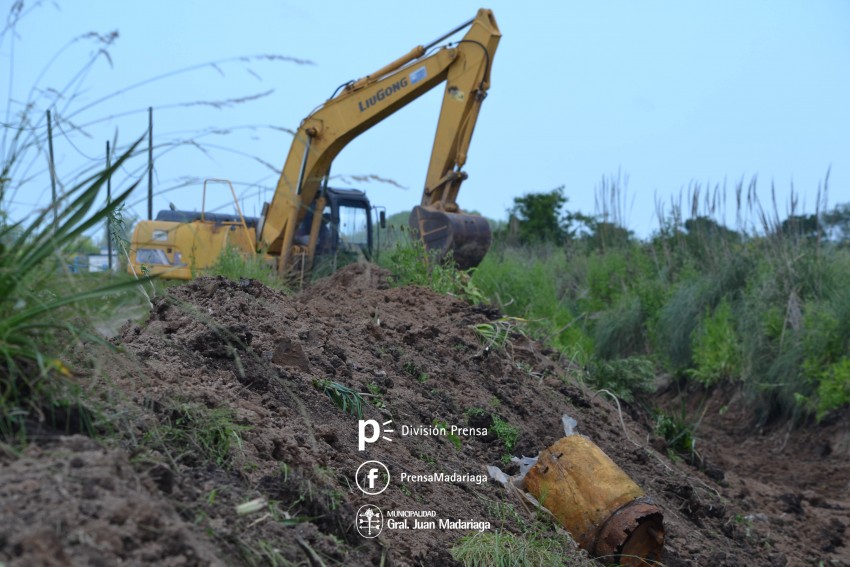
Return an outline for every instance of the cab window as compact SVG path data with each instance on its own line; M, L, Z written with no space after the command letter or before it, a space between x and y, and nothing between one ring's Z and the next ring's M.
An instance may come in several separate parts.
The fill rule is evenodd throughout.
M364 208L341 205L339 208L339 231L340 243L343 248L356 246L365 249L368 245L368 212Z

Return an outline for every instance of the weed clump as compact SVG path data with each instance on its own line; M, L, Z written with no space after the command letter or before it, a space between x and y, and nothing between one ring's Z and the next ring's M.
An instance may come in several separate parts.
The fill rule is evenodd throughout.
M451 550L452 557L467 567L511 567L525 565L545 565L555 567L562 567L586 565L593 565L589 560L571 559L567 552L568 547L556 538L531 535L518 535L502 530L491 532L480 532L462 538Z
M286 292L291 291L286 283L275 270L274 266L265 261L260 254L248 255L231 246L227 246L222 251L215 263L209 270L209 275L221 276L234 281L246 279L254 279L273 289Z
M519 436L520 430L516 426L512 425L495 415L493 415L492 426L492 430L496 437L501 440L506 452L509 453L513 451Z
M393 272L395 283L400 286L417 285L429 288L439 293L454 295L474 304L484 302L486 298L472 281L471 270L458 270L451 256L441 258L437 254L427 251L420 240L411 238L397 240L395 247L389 255L381 256L380 264Z
M353 415L359 419L362 418L364 401L362 395L348 387L333 381L327 380L314 380L313 384L315 388L323 392L331 401L335 405L344 412Z
M655 368L654 364L648 357L631 357L617 360L594 360L589 366L588 381L594 388L607 390L621 400L628 402L632 402L638 394L652 392Z
M98 208L95 204L100 190L115 170L121 167L135 150L138 140L109 168L81 182L66 193L65 204L46 208L27 222L8 223L5 217L0 216L0 417L0 437L23 439L27 421L44 422L51 426L60 425L63 419L56 417L71 407L82 408L85 404L62 352L77 339L99 340L79 311L80 306L126 291L136 283L132 280L88 282L82 279L75 281L64 261L65 250L88 230L106 220L135 188L134 184L110 203ZM88 415L88 410L78 409L77 414Z
M159 450L166 448L174 461L195 465L206 463L214 463L221 467L226 466L231 460L233 447L242 447L241 433L247 429L235 423L233 411L228 408L208 408L194 403L184 402L172 405L168 410L159 426L154 428L145 435L144 444Z

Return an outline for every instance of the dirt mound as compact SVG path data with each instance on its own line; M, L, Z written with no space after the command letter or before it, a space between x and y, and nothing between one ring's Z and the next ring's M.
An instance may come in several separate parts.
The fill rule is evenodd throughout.
M45 553L64 554L75 564L96 564L79 549L98 549L109 563L164 563L163 557L176 557L174 564L202 564L417 565L452 565L449 549L487 520L492 531L563 542L564 556L583 561L564 532L544 521L493 481L471 482L494 464L513 472L506 455L533 455L561 437L560 418L565 412L664 509L667 535L665 565L778 565L807 561L819 552L797 554L790 541L778 542L771 531L740 521L753 511L700 471L681 461L672 462L649 446L650 430L625 407L622 411L605 395L586 391L569 365L516 329L501 326L497 312L417 287L391 288L389 273L369 265L353 265L293 297L273 291L256 282L203 278L173 289L157 300L146 323L126 326L117 341L125 353L111 361L110 380L128 416L121 440L126 452L89 446L51 457L29 487L0 483L0 560L10 565L34 565L22 534L50 532ZM364 504L386 511L426 511L438 518L462 522L459 529L385 530L376 538L363 538L354 521ZM97 525L108 524L118 496L135 505L122 524L128 532L90 529L81 543L68 534L88 521L89 507L98 506ZM356 470L369 460L381 461L391 473L388 488L378 495L366 495L357 487ZM395 426L390 440L359 445L355 392L363 394L362 418ZM74 470L112 470L112 488L79 479ZM506 331L501 340L484 343L473 327L484 323ZM405 435L404 427L433 432L453 426L471 428L473 434ZM47 495L56 474L64 479L56 490L79 496L58 506ZM9 459L0 472L11 479L31 465L24 459ZM253 514L238 515L234 507L258 497L269 503ZM26 493L39 493L26 516L14 511ZM429 483L400 480L438 474L449 475L450 481ZM67 509L60 522L50 514L38 515L39 505ZM143 511L152 507L162 512L152 529ZM76 457L92 465L73 468Z
M47 566L88 565L104 567L117 564L196 565L219 565L213 546L193 533L168 500L157 488L151 475L139 474L130 463L126 451L104 449L90 439L82 436L56 438L44 447L31 446L27 454L0 468L0 558L12 565Z

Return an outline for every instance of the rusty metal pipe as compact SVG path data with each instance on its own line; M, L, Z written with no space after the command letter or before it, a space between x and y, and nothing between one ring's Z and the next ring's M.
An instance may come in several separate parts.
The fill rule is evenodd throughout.
M650 561L659 561L663 550L664 533L662 512L628 476L593 442L581 435L569 435L541 452L537 462L528 472L524 479L525 489L550 511L573 536L581 547L596 556L618 561L618 565L637 566L650 565Z

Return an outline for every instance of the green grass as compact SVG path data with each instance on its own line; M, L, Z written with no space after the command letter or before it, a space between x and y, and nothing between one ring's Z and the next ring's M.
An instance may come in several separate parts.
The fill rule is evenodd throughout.
M531 238L521 218L518 239L509 227L496 232L493 246L481 264L468 275L431 261L414 245L401 246L384 261L402 284L427 285L438 291L460 295L473 288L476 301L487 300L497 305L507 317L525 320L524 330L584 369L592 386L606 389L629 402L652 390L652 377L662 373L689 380L703 388L734 382L745 392L759 421L823 416L850 403L850 225L850 205L842 204L827 212L819 195L816 214L806 216L793 208L783 221L776 204L762 205L753 182L736 186L731 200L718 188L708 191L696 185L666 212L659 204L660 226L649 238L637 239L615 221L622 218L615 203L622 201L615 186L608 187L598 200L608 207L596 218L566 212L561 238ZM498 349L511 334L497 321L475 327L484 344ZM735 229L722 224L726 216L738 219ZM725 202L735 203L736 210L727 215Z
M82 341L102 341L92 329L86 309L94 303L106 303L109 297L126 292L138 283L124 278L82 278L69 273L65 260L66 250L86 232L106 221L135 187L135 183L105 206L97 206L99 193L108 179L134 153L138 140L106 170L92 176L66 191L65 198L55 209L48 207L23 222L10 222L0 215L0 417L0 438L24 440L27 421L41 422L53 427L80 422L68 417L71 413L88 422L85 400L69 366L68 347Z
M469 271L463 271L455 268L451 257L440 259L435 255L426 251L421 241L406 236L396 239L393 249L380 255L380 265L391 270L394 276L395 284L399 286L416 285L427 287L439 293L454 295L472 303L480 303L486 299L473 282Z
M248 255L233 247L229 246L224 249L215 263L207 273L214 276L219 275L234 281L245 279L254 279L273 289L286 292L290 290L284 279L276 272L273 265L265 261L261 255Z
M588 557L587 552L578 549L577 545L569 535L557 526L552 515L531 511L526 508L518 509L512 502L495 500L487 503L488 517L493 525L492 531L470 534L457 541L450 551L454 559L466 567L493 566L528 566L589 567L597 564ZM514 529L507 529L510 524Z
M509 453L513 451L520 434L519 428L506 422L496 415L492 415L492 419L493 423L492 428L493 433L501 440L506 451Z
M460 437L453 433L449 432L449 428L448 423L444 420L440 420L436 418L432 422L434 426L440 429L441 435L445 436L447 440L451 442L454 446L456 450L460 451L462 448L462 441Z
M160 424L148 431L143 440L143 444L153 449L168 451L173 461L177 463L185 463L195 467L210 462L225 468L231 461L233 448L241 448L242 443L241 434L247 428L235 423L233 410L226 408L209 408L195 403L185 402L177 402L166 408Z
M579 363L585 363L593 353L593 340L582 323L584 315L574 296L586 274L586 258L568 259L562 250L550 244L543 244L515 247L496 242L481 264L473 273L472 283L480 290L483 295L501 307L506 314L528 320L528 333L533 337L548 343Z
M514 567L537 566L567 567L590 566L596 564L589 559L584 557L569 546L563 537L545 536L538 534L515 534L505 530L498 529L491 532L481 532L463 537L451 549L451 556L466 567Z
M333 381L327 380L314 380L313 384L315 388L323 392L330 400L335 405L345 413L349 413L359 419L362 418L364 400L361 394L348 387Z
M522 327L526 325L527 321L523 319L515 317L502 317L489 323L482 323L471 326L473 330L487 350L491 348L498 350L504 349L512 335L517 334L524 334Z

